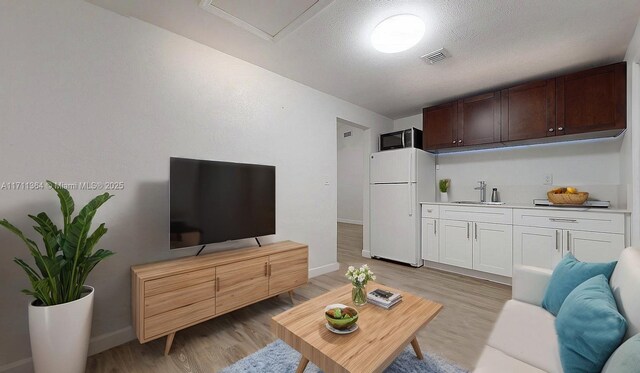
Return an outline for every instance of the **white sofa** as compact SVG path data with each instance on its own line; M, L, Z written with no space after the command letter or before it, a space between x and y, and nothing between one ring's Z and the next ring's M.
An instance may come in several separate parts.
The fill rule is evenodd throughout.
M555 328L555 317L541 307L543 296L552 272L532 267L516 266L513 272L512 299L505 304L476 366L475 373L521 373L546 372L555 373L563 372L560 360L558 343ZM639 332L640 326L640 265L640 248L627 248L622 253L611 278L610 283L620 313L626 318L628 325L625 340ZM607 370L606 364L603 373Z

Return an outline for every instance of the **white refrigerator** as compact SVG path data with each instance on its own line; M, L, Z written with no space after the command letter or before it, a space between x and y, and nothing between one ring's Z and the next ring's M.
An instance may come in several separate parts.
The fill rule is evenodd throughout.
M421 222L420 202L434 202L436 197L435 163L434 156L424 151L413 148L406 148L373 153L370 157L370 252L372 257L388 259L412 265L418 267L422 265L421 252L420 226Z

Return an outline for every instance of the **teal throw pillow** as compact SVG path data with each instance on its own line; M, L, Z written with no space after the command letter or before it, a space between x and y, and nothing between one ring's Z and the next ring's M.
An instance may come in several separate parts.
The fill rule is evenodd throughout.
M557 265L554 270L544 295L542 303L542 307L551 313L556 317L565 299L573 289L585 281L597 275L602 274L609 280L617 263L618 262L602 263L592 263L580 262L569 252Z
M630 338L619 347L614 352L607 362L602 372L603 373L637 373L640 369L640 334L637 334Z
M561 308L555 321L556 331L558 335L561 362L564 371L574 373L599 373L611 355L620 345L624 337L627 327L627 323L623 316L618 312L616 303L607 279L604 275L597 275L579 285L568 295Z

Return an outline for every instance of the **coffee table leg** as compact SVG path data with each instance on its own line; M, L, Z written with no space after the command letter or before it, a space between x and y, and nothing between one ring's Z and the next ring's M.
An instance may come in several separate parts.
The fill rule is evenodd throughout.
M414 338L411 342L411 344L418 359L423 360L424 360L423 354L422 353L418 342L416 338L414 336Z
M299 363L296 373L302 373L305 369L309 361L308 359L303 356L302 356Z

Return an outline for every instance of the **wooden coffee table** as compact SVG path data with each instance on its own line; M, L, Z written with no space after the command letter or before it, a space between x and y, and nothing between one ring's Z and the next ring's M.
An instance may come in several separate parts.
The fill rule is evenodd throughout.
M431 321L442 309L442 305L414 295L378 284L370 282L367 287L368 291L378 288L401 293L403 297L402 301L389 310L370 304L354 308L359 311L358 328L355 332L345 335L334 334L325 328L324 308L329 304L340 303L352 306L351 295L352 285L345 285L292 308L272 318L272 330L274 334L302 354L297 372L302 372L310 360L326 373L341 372L383 372L410 342L419 360L423 358L416 336L417 332Z

